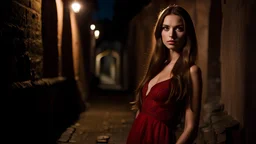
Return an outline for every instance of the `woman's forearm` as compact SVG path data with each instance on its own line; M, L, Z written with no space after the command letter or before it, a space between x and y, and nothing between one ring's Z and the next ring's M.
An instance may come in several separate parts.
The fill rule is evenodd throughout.
M136 117L137 119L138 114L139 116L140 111L139 109L136 113L135 119Z
M194 140L194 134L196 130L192 128L188 128L184 129L184 130L178 139L176 143L177 144L192 144Z

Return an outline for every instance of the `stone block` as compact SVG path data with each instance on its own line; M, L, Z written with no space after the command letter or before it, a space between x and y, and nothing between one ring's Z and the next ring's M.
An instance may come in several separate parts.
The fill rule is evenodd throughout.
M35 12L31 10L27 10L26 19L27 23L26 21L26 28L29 29L36 31L41 31L41 15L37 13L35 13Z
M39 40L34 39L31 39L27 40L28 47L30 48L29 51L31 54L34 54L42 56L43 55L43 51L42 42L39 38Z
M206 131L202 133L204 141L208 142L215 141L216 137L215 139L215 135L214 131Z
M28 8L26 9L30 9L40 14L41 12L41 0L15 0L14 2L22 6Z
M31 9L35 10L37 13L41 14L41 1L33 0L32 0L31 5Z

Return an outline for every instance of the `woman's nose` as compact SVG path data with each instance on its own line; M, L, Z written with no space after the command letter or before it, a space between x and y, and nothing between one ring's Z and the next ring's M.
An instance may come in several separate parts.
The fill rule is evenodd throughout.
M173 29L170 29L169 33L169 37L175 38L173 37L175 37L175 33Z

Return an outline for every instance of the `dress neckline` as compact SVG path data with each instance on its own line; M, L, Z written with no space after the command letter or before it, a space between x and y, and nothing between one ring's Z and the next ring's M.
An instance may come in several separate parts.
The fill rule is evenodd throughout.
M146 83L147 88L146 86L146 92L145 97L149 97L148 96L153 88L157 85L161 83L163 83L172 79L172 78L172 77L165 80L163 80L159 82L154 85L148 90L148 87L150 80Z

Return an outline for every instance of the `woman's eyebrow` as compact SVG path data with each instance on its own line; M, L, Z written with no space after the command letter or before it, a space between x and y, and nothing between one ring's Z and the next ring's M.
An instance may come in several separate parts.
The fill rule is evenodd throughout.
M169 27L169 25L165 24L161 25L164 27Z
M183 27L185 25L181 24L178 24L174 26L172 27ZM166 27L170 27L171 26L167 24L163 24L163 27L168 26Z

